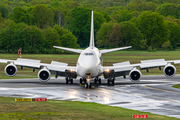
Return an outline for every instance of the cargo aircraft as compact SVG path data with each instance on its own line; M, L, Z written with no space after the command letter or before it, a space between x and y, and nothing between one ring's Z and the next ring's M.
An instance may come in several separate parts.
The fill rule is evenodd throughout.
M144 69L148 72L150 68L154 68L158 67L161 71L161 67L164 67L163 71L165 76L168 77L173 77L176 72L176 68L170 63L179 64L180 60L166 61L163 59L148 60L142 61L138 64L130 64L130 61L118 63L113 64L113 66L102 66L102 54L120 50L131 48L131 46L118 48L110 49L99 50L95 47L94 40L94 33L93 16L93 12L92 10L91 23L90 42L89 47L84 50L63 47L53 46L56 48L65 50L77 53L80 53L76 66L69 66L67 65L69 64L60 62L52 61L51 64L41 63L40 64L40 60L25 59L19 58L16 60L10 60L0 59L0 63L10 63L5 67L5 71L6 75L11 76L15 76L18 70L16 66L21 66L21 71L24 67L33 68L33 72L36 69L41 69L38 73L38 78L39 78L41 82L47 82L50 78L52 73L55 77L56 78L59 76L64 76L66 79L66 83L73 83L73 79L76 79L78 75L79 77L80 75L80 84L84 84L85 88L91 88L92 82L94 82L94 84L101 84L101 79L100 77L102 74L107 81L107 84L114 84L115 78L121 76L125 77L126 79L126 75L129 75L129 77L132 82L139 82L142 75L140 71ZM137 69L139 68L140 70Z

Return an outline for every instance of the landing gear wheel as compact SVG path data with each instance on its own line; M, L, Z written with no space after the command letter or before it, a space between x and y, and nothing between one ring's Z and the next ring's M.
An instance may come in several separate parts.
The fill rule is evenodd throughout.
M115 79L113 77L112 82L113 85L115 80Z
M99 84L101 84L101 78L99 78Z
M66 84L68 84L68 78L66 78Z
M73 84L73 79L70 80L71 84Z
M94 82L96 85L97 83L97 79L95 77Z
M91 86L91 83L85 83L85 88L88 89L89 88L90 90Z
M91 84L89 84L89 88L91 88Z
M110 79L108 79L108 84L107 82L108 86L110 83Z
M86 79L83 78L83 82L86 83Z
M84 79L80 78L80 84L82 84L83 80Z
M88 89L88 83L85 83L85 88Z

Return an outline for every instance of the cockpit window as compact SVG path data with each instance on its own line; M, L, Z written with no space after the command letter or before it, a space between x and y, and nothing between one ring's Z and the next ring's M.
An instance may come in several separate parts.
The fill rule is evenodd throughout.
M84 55L95 55L92 53L84 53Z

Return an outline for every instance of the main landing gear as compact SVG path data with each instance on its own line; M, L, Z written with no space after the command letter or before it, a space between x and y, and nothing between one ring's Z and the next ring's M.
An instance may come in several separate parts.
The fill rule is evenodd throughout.
M69 83L73 84L73 79L69 77L66 77L66 84L70 84Z
M82 78L80 78L80 84L85 84L86 83L86 79Z
M65 76L66 82L66 84L70 84L68 83L73 84L73 78L76 79L77 77L77 75L75 71L71 70L66 70L65 73L66 78Z
M101 83L101 78L95 78L94 81L95 84L99 83L100 85Z
M107 84L110 85L114 85L115 78L108 78Z

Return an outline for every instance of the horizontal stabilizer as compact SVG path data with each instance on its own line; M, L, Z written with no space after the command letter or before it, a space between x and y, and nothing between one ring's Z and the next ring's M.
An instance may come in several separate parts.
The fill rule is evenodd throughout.
M100 50L100 53L106 53L120 50L131 48L133 46L128 46L126 47L116 48L110 49Z
M70 48L64 47L52 46L55 48L56 48L69 51L77 53L80 53L84 50Z

